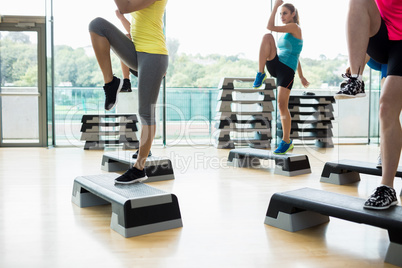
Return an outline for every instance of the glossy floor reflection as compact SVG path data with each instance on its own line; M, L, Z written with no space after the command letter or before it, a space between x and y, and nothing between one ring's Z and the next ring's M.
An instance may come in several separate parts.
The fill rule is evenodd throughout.
M318 149L313 146L299 146L292 152L308 155L313 173L292 177L273 175L274 161L262 161L263 168L257 169L230 167L226 162L229 150L219 150L212 147L198 148L178 146L164 149L156 146L152 150L152 154L171 158L174 168L175 180L150 183L153 187L174 193L178 198L184 227L137 237L125 238L110 228L111 205L86 208L79 208L71 202L73 181L76 176L106 173L100 169L103 151L85 151L81 148L0 148L0 267L227 267L394 267L383 262L389 242L387 231L378 228L331 218L328 224L294 233L288 232L263 224L271 195L276 192L292 190L303 187L310 187L364 198L368 197L379 182L379 177L362 174L360 182L351 185L341 186L319 182L322 169L326 161L345 159L376 162L379 148L374 145L346 145L328 149ZM395 183L397 193L401 192L402 182L396 178Z

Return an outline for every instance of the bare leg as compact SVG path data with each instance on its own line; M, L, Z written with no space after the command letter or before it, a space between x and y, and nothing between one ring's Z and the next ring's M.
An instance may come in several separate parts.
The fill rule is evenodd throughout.
M393 187L393 184L400 157L402 145L402 131L399 118L402 108L402 76L388 76L385 80L380 99L380 126L382 166L382 179L381 183L388 186Z
M290 142L291 121L291 117L290 112L288 108L289 98L291 90L288 89L283 87L278 87L278 106L280 113L283 132L283 140L288 143Z
M156 125L142 125L141 136L140 141L140 145L136 163L135 162L134 167L140 170L144 170L145 163L151 148L155 134L156 129Z
M129 67L127 67L121 60L121 67L124 80L125 79L130 79L130 74Z
M351 74L362 74L365 63L365 58L369 40L369 38L375 35L378 31L381 25L381 16L374 0L351 0L350 2L347 20L347 39Z
M263 37L260 47L259 58L259 72L264 72L265 66L267 60L271 60L275 57L276 53L276 46L275 41L272 35L273 34L265 34Z
M93 32L90 32L91 39L93 48L99 65L103 75L105 84L111 82L113 79L113 74L111 61L110 54L110 44L108 40L106 38L99 35Z

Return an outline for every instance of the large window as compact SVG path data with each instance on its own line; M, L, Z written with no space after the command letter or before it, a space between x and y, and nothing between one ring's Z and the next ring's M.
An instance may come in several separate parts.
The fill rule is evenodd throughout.
M273 0L257 0L246 2L238 0L205 1L169 0L166 12L166 35L170 56L170 63L166 79L166 92L161 91L158 112L159 122L156 143L179 144L211 144L219 81L223 77L254 77L256 73L260 42L266 28ZM102 76L93 52L88 31L88 24L94 18L100 16L110 21L123 30L122 26L115 15L116 7L114 1L72 1L53 1L54 31L54 117L55 124L54 135L57 145L82 145L80 138L80 117L86 113L104 113L103 106L104 97ZM318 93L335 94L342 79L341 75L348 65L345 28L349 0L329 1L308 0L304 1L289 1L298 8L303 32L304 46L301 56L301 62L305 77L312 83L308 90ZM359 100L338 102L334 105L335 122L333 132L338 142L347 142L352 138L356 141L367 142L369 136L374 142L378 136L378 104L379 90L378 73L373 71L370 77L368 67L365 73L366 89L370 96ZM27 8L20 9L21 4L40 15L45 13L44 0L16 4L1 2L0 10L9 14L27 12ZM124 112L137 113L136 78L132 76L133 93L127 94L119 107L111 112ZM116 75L121 75L120 61L113 56L113 67ZM305 90L296 78L294 92ZM162 110L164 99L166 98L166 115Z
M268 31L266 27L271 11L271 4L275 1L258 0L246 5L243 1L217 1L208 0L200 2L178 1L170 1L167 10L167 35L170 47L171 61L167 82L169 93L169 88L193 87L193 92L203 87L211 90L213 96L219 82L222 77L254 77L257 70L257 63L261 38ZM298 8L303 35L304 43L301 59L304 74L311 84L308 90L320 94L335 94L342 80L341 74L345 72L348 65L347 49L345 29L348 4L348 0L322 2L317 0L307 1L289 1ZM370 74L367 66L364 76L368 93L372 93L370 97L354 100L352 106L350 101L340 101L334 105L335 121L333 131L337 142L367 142L369 136L378 136L378 115L377 111L379 94L378 87L378 73ZM305 91L300 82L296 77L293 92ZM370 86L370 76L374 81ZM373 107L369 113L370 102ZM274 32L276 38L280 35Z

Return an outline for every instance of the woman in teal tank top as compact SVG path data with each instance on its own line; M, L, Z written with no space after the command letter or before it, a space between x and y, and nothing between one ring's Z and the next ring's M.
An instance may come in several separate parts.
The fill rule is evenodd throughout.
M304 78L299 60L299 56L303 46L302 32L299 23L299 19L297 9L291 4L283 4L283 0L276 0L270 17L268 23L267 29L285 34L278 39L278 47L276 44L273 35L270 33L264 35L261 43L259 57L259 69L254 84L254 88L260 88L266 77L264 70L266 66L270 75L277 78L276 80L278 92L277 96L278 108L280 113L283 132L282 140L278 147L274 152L276 154L284 154L294 147L290 138L291 124L291 116L288 107L290 93L293 83L296 69L304 87L308 87L309 82ZM282 5L280 14L281 20L284 25L280 26L275 25L275 18L277 10Z

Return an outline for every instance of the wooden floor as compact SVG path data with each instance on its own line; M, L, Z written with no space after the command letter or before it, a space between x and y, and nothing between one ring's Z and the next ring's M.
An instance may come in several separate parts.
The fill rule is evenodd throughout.
M288 177L273 174L274 161L263 161L264 169L237 168L227 166L226 162L229 150L219 150L212 147L196 148L189 147L151 148L154 155L171 157L174 167L176 180L149 183L154 187L177 194L184 227L137 237L125 238L110 228L111 205L87 208L79 208L71 202L73 181L76 176L106 173L100 169L103 151L85 151L81 148L0 148L0 267L190 267L343 267L394 267L383 262L389 242L386 230L332 218L328 224L293 233L265 225L264 220L271 195L275 193L305 187L311 187L366 198L379 183L379 177L362 175L359 184L340 186L318 182L325 162L340 159L350 159L375 162L378 155L378 147L374 145L348 145L327 149L318 149L312 146L297 146L293 152L308 155L312 169L312 174ZM400 193L402 186L401 180L396 179L396 192Z

